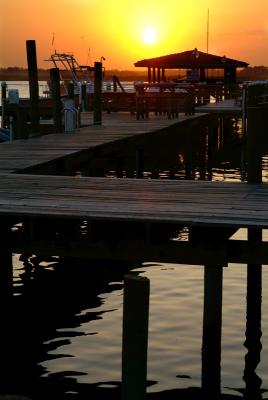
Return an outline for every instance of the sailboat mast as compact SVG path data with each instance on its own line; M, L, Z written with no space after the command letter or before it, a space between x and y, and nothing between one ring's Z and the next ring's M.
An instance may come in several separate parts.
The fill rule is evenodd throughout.
M207 53L208 55L209 45L209 8L207 11Z

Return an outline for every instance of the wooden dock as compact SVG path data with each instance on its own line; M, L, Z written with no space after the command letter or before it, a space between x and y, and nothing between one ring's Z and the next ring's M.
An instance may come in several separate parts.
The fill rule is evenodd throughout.
M200 124L206 126L209 122L209 114L198 114L170 120L157 115L140 121L126 113L106 114L101 126L92 126L92 116L87 114L86 126L71 133L52 134L0 145L0 216L8 225L21 222L32 226L30 239L23 238L24 244L12 233L11 245L6 244L12 251L27 252L34 249L54 254L83 255L90 257L93 253L95 258L106 257L130 257L138 253L146 259L179 260L190 263L212 262L214 251L204 249L194 255L189 244L179 244L169 243L175 250L161 251L152 246L143 247L145 242L156 236L165 240L173 234L175 229L186 227L192 231L202 230L217 231L220 238L219 231L224 231L224 238L231 236L230 232L241 228L268 229L268 190L266 185L251 185L240 183L224 183L197 181L138 180L77 177L64 175L72 175L77 164L88 161L91 155L93 159L98 160L102 149L109 145L112 152L121 147L129 153L128 143L134 140L134 148L138 147L140 138L153 142L157 135L166 136L170 130L176 135L185 135ZM54 231L55 220L80 222L84 220L91 225L98 225L112 234L121 231L130 234L130 239L125 247L129 251L120 254L109 250L109 242L106 237L104 247L96 248L84 243L83 239L72 237L67 251L59 248L46 237L36 243L36 237L40 236L38 229L41 220L49 223ZM256 251L252 251L259 261L268 259L264 244ZM137 224L141 227L138 249L131 236ZM238 260L237 255L230 258L225 248L220 257L226 263L227 259ZM245 249L244 260L250 259L250 247L240 243ZM208 241L212 238L209 232ZM76 243L75 249L72 243Z
M103 124L99 126L92 125L92 113L84 113L83 121L87 126L79 128L72 132L45 135L28 139L17 140L10 143L5 142L0 144L0 173L4 173L27 172L32 170L45 169L44 167L51 166L57 161L64 160L70 162L71 157L78 163L88 157L88 152L99 149L105 145L110 144L115 148L117 143L125 143L135 138L154 135L161 133L166 134L169 130L176 129L182 131L193 124L197 124L207 120L208 115L198 114L191 116L180 115L178 119L168 119L161 116L152 116L147 119L137 121L136 117L127 113L104 114L103 119ZM55 173L55 171L49 171L48 173Z
M210 113L223 115L225 114L229 114L242 115L242 107L237 102L237 100L231 99L227 99L222 101L213 103L209 103L204 105L202 105L195 107L196 112L201 113Z
M118 258L135 259L136 255L143 260L148 260L196 263L215 263L215 257L225 263L229 260L240 262L247 260L260 260L268 262L268 249L264 243L258 250L238 241L229 241L229 251L222 243L214 248L215 240L208 239L209 246L202 249L199 242L195 248L192 242L169 241L170 236L183 227L223 231L230 230L234 232L240 228L268 229L268 185L197 181L181 181L75 177L2 174L0 178L0 215L3 221L23 222L31 225L31 236L25 236L15 232L3 238L6 247L15 252L37 252L41 253L111 259ZM75 224L79 226L84 221L102 231L97 240L91 236L94 229L90 228L90 236L72 236L67 227ZM156 246L153 239L155 233L164 230L167 234L160 246ZM63 223L66 237L53 236L59 223ZM49 230L42 232L44 222ZM138 238L135 232L138 228ZM238 251L243 249L243 255Z
M222 269L231 262L248 264L248 301L256 312L261 306L261 264L268 264L268 242L262 242L261 231L268 228L268 185L260 183L234 183L183 180L108 178L81 176L67 176L77 165L90 159L99 160L103 147L110 146L111 152L123 149L129 155L129 142L134 143L130 147L138 150L143 139L153 142L160 134L165 140L169 132L188 137L188 151L192 145L191 134L199 126L207 127L211 116L205 113L171 120L155 117L137 121L135 116L106 114L102 126L92 126L90 119L87 126L70 133L53 134L0 145L0 262L0 303L5 309L12 300L12 253L24 254L25 259L32 254L42 257L54 255L65 258L88 258L92 260L105 260L109 267L109 261L114 261L113 266L119 261L125 261L132 267L149 261L204 265L204 308L202 350L202 390L208 399L217 399L221 390L220 379L222 300ZM126 368L133 361L140 371L140 364L145 372L142 382L144 400L146 389L146 348L141 353L142 362L137 365L137 351L125 362ZM247 241L231 238L239 228L247 228L249 236ZM140 287L133 292L129 301L135 311L137 307L137 291L140 300ZM137 343L131 327L127 343ZM149 290L145 299L141 301L141 310L148 302ZM147 322L144 318L138 322L147 331ZM252 316L247 314L247 324L252 323ZM181 231L186 233L183 241L180 236ZM129 347L125 345L123 349L124 355ZM249 293L254 293L254 297L250 298ZM129 390L134 393L130 384Z

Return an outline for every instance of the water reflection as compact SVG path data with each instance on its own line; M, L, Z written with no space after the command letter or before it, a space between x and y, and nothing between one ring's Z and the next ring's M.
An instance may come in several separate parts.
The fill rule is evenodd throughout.
M244 379L246 386L244 396L245 400L254 399L258 400L262 399L261 389L262 379L257 375L256 370L260 361L260 356L262 347L261 340L262 333L261 328L261 316L262 282L262 265L249 265L248 268L247 297L247 310L246 333L246 339L244 344L248 351L245 357L245 366L243 379Z
M85 323L102 318L103 311L92 311L102 305L101 293L109 293L121 287L120 281L127 270L126 266L117 264L117 268L108 263L102 264L88 261L64 259L53 257L48 260L37 257L22 256L21 260L24 265L15 281L13 304L5 302L4 310L9 317L5 322L2 318L1 341L1 370L0 393L21 393L37 399L50 398L63 399L68 391L78 391L75 376L84 374L78 371L70 371L48 374L44 366L44 361L72 357L65 349L74 337L80 337L98 332L86 333L82 327ZM93 385L91 389L95 392L98 385ZM61 353L59 349L64 347L65 351ZM90 384L86 393L90 394ZM57 349L56 355L52 352Z
M88 330L88 324L104 317L102 305L104 300L103 293L112 293L122 289L122 280L126 269L122 266L119 271L114 268L112 274L108 264L98 266L76 261L51 258L48 262L36 257L29 257L23 260L26 268L20 270L15 287L14 308L5 341L1 331L1 344L6 350L2 359L3 370L0 383L0 393L15 392L29 395L34 399L42 400L50 398L79 400L80 399L120 399L120 379L113 380L105 378L109 364L105 362L104 369L99 369L98 376L104 376L95 383L89 373L91 368L100 368L91 364L90 348L81 345L77 352L73 352L73 340L83 340L88 335L99 335L98 331ZM148 388L148 399L189 399L193 400L202 398L237 399L242 397L225 393L226 388L222 388L222 394L218 393L220 385L220 355L221 351L220 340L221 336L220 323L216 323L207 338L203 338L203 368L207 366L207 388L215 394L205 396L192 374L188 375L182 359L187 360L187 350L179 346L177 353L178 364L177 371L182 371L177 379L189 387L166 390L150 391L157 383L149 375ZM244 395L246 399L255 399L251 393L262 395L266 386L262 389L258 385L252 386L252 378L260 357L260 313L257 318L253 313L247 327L247 346L250 356L246 358L245 376L246 388L237 390ZM189 291L184 283L184 289L170 293L169 304L172 311L165 323L163 348L173 336L177 337L182 335L187 345L187 333L191 328L188 323L192 318L195 322L196 314L201 315L201 309L191 313L183 330L184 317L182 312L176 317L174 311L177 306L171 302L176 299L179 305ZM174 268L164 269L161 278L159 271L164 268L146 265L144 272L161 280L168 275L174 281ZM75 357L84 358L82 351L86 352L87 368L83 368L81 362L75 363ZM154 325L154 318L164 317L163 310L157 309L150 322ZM159 295L159 302L164 302L171 287L167 283L167 291ZM189 282L189 289L195 287L195 292L203 280ZM177 318L177 331L165 325ZM116 319L116 312L112 311L106 327L108 333L112 317ZM209 295L206 307L210 310L213 294ZM161 366L161 353L156 346L155 350ZM253 292L261 289L258 280ZM248 307L253 305L248 296ZM189 294L189 307L193 299ZM189 356L194 357L190 346ZM90 342L86 340L84 344L90 347ZM107 302L105 309L112 309ZM115 335L113 326L110 334ZM149 273L150 269L155 270L153 274ZM220 293L213 293L217 298ZM172 352L175 351L173 340ZM72 271L76 268L75 277ZM212 338L216 330L218 334ZM116 364L113 359L112 368ZM257 297L253 296L255 304Z

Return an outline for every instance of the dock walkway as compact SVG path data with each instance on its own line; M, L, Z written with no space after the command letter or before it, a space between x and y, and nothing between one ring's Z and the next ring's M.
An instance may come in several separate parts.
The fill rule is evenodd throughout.
M234 183L201 181L134 179L125 179L86 177L46 176L9 174L0 176L0 216L22 216L69 218L103 220L137 221L144 222L158 222L189 225L196 224L213 226L241 228L240 227L268 228L268 185L260 184Z
M196 227L211 230L234 231L240 228L268 229L268 185L262 184L229 183L201 181L137 179L124 179L71 176L67 176L66 169L56 175L36 172L30 173L39 165L49 164L59 160L65 160L71 155L77 159L78 155L103 146L108 143L113 144L143 135L147 137L162 132L166 134L170 128L175 129L175 134L188 130L193 124L208 123L207 114L181 117L177 121L154 117L147 120L138 121L126 115L107 115L102 126L89 125L72 133L54 134L0 145L0 214L3 224L2 233L13 224L21 222L27 225L32 233L21 247L13 236L4 246L15 252L34 252L35 232L39 237L42 230L40 219L52 224L53 230L59 221L65 221L71 226L73 221L85 221L98 225L101 230L111 229L109 238L117 238L117 232L125 232L126 235L138 225L143 231L157 229L161 230L186 227L196 230ZM202 263L206 261L186 243L181 253L178 242L174 254L169 247L165 253L162 244L156 249L151 246L144 246L147 236L142 233L139 239L143 244L133 249L131 237L125 248L127 257L138 254L149 260L153 253L159 259L168 261L173 253L172 260ZM80 244L81 237L74 247L75 237L67 246L67 254L73 256L80 254L93 255L97 257L113 257L116 253L114 248L109 250L109 240L99 248L90 247L88 242ZM267 245L259 245L256 253L248 246L243 250L244 258L268 262L268 252ZM58 254L63 250L56 247L55 240L49 244L43 240L36 243L35 251L51 251L51 254ZM214 263L213 248L208 251L204 248L205 255ZM236 261L242 253L240 246L236 251ZM122 246L118 245L118 256L123 255ZM198 233L201 243L203 234ZM207 240L209 244L210 233Z
M71 132L45 135L28 139L17 140L10 143L5 142L0 144L0 173L6 173L27 172L38 166L55 162L57 160L72 156L77 156L86 150L92 150L109 143L115 143L121 141L144 135L151 135L156 134L164 130L178 128L182 128L192 121L203 121L207 116L203 114L198 114L191 116L180 116L179 119L168 119L161 116L150 116L149 119L137 121L135 116L128 113L103 114L103 124L95 127L92 123L92 114L84 113L84 121L88 125Z
M204 105L202 105L195 107L196 112L200 113L204 113L223 114L235 114L242 115L242 106L237 103L237 100L232 99L228 99L223 101L213 103L209 103Z

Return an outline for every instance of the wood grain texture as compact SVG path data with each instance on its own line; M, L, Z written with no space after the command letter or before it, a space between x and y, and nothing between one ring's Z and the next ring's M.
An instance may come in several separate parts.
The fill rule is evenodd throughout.
M47 176L2 174L0 178L0 216L46 216L52 218L73 218L93 220L130 221L151 222L155 223L162 222L190 225L195 224L208 226L233 227L251 227L268 228L268 185L264 184L230 183L221 182L150 180L80 177Z

